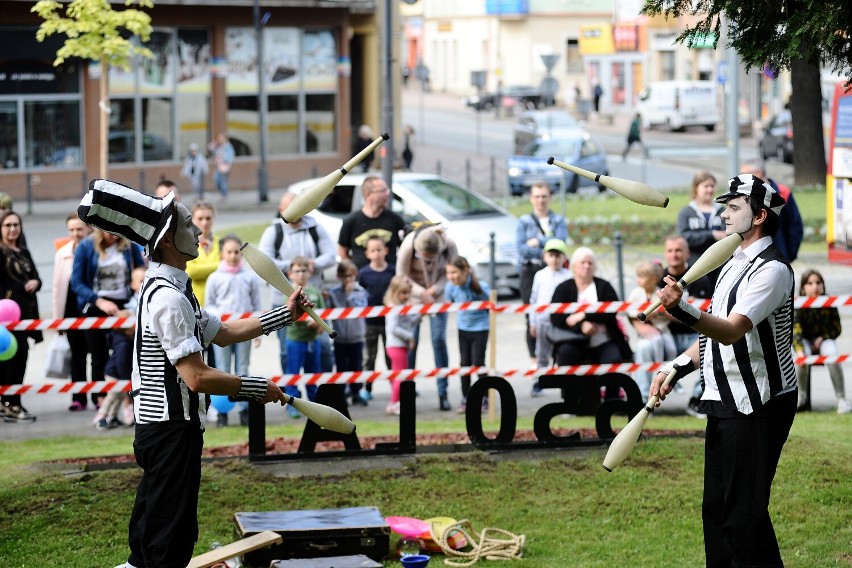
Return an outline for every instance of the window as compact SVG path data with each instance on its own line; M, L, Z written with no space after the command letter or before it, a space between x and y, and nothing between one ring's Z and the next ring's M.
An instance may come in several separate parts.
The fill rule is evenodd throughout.
M18 131L18 118L17 103L14 101L0 101L0 169L19 168Z
M352 185L338 185L332 191L322 202L317 209L324 213L342 218L350 214L353 209L353 198L355 194L356 187Z
M26 155L26 167L57 166L81 166L80 141L80 107L78 102L50 102L24 101L24 124Z
M566 73L575 73L582 72L583 68L583 64L579 49L579 42L577 38L570 38L566 40L565 63L566 63L565 68Z
M318 152L331 152L336 150L337 135L336 130L335 94L318 94L314 95L308 94L306 98L306 110L305 151L309 153Z
M54 35L39 43L35 38L37 27L0 27L0 169L17 169L31 167L78 167L82 164L81 143L80 62L71 59L57 68L52 65L56 52L63 45L64 39Z
M264 72L262 76L267 94L266 135L268 153L272 155L293 155L336 151L338 135L337 124L337 39L331 30L302 30L297 28L267 27L263 32ZM238 156L241 148L248 154L259 154L260 145L258 89L257 38L254 29L246 27L233 27L226 30L228 112L227 116L228 134Z
M211 138L209 130L210 44L207 30L202 28L158 28L153 31L149 41L144 45L154 53L151 59L139 58L128 72L114 67L110 69L111 114L110 118L109 159L110 163L137 163L181 159L191 143L198 143L203 149Z

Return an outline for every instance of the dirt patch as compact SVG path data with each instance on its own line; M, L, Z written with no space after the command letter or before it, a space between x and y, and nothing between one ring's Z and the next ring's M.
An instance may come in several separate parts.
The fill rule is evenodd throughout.
M435 446L471 443L467 433L431 433L416 435L417 446ZM62 463L82 465L119 464L135 463L133 454L121 455L56 460L49 463ZM240 444L205 448L201 457L209 458L248 457L248 442ZM300 443L300 438L274 438L266 441L266 454L296 454ZM377 444L398 442L398 436L365 436L359 438L362 449L369 450L375 449ZM597 438L597 431L593 429L557 429L552 432L558 437L565 437L578 432L583 440L593 440ZM644 430L643 437L701 435L701 431L665 430ZM334 441L317 442L316 452L341 451L345 449L342 442ZM536 441L534 430L520 430L515 433L514 442Z

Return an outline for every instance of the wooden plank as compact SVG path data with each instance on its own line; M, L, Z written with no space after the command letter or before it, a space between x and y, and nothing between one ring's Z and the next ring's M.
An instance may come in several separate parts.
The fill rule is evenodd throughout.
M189 563L187 568L208 568L216 564L254 550L267 547L273 544L278 544L282 542L282 536L273 531L264 531L251 536L210 551L201 555L194 557Z

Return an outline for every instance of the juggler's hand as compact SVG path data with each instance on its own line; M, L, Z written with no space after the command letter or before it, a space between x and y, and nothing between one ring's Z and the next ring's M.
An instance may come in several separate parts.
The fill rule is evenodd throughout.
M273 403L279 403L283 406L289 398L285 395L278 385L271 380L267 379L267 390L266 395L262 401L262 404Z
M659 407L662 401L665 400L666 396L672 392L673 388L671 383L667 385L663 386L662 385L666 378L668 373L664 372L658 372L653 379L651 385L649 392L649 398L659 394L659 398L654 407Z
M290 310L292 321L295 322L300 319L305 312L303 306L314 308L315 304L306 297L301 286L299 285L289 297L287 301L288 310Z
M666 309L677 306L679 304L684 292L677 284L677 280L668 274L664 279L667 285L657 291L657 295Z

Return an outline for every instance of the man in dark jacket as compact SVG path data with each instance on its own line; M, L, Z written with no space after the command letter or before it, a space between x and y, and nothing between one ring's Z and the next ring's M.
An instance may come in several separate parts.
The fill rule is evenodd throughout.
M790 188L767 177L764 160L756 159L742 163L741 174L749 174L765 180L785 199L786 203L780 214L780 225L778 231L774 236L774 243L781 251L788 262L792 263L797 257L799 248L803 239L803 222L798 208Z

